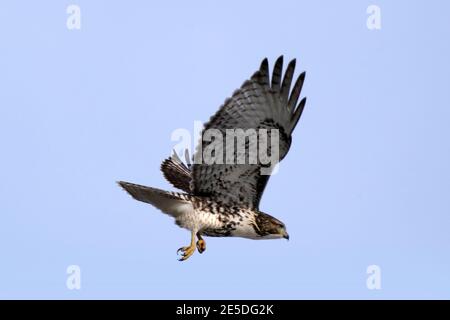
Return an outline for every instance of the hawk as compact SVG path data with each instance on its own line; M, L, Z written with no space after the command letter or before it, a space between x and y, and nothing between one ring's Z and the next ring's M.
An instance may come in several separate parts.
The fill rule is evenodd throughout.
M305 71L298 76L291 90L296 60L290 61L282 78L283 56L279 56L275 63L270 77L267 57L262 62L259 69L234 92L204 126L192 163L186 150L184 163L175 152L172 156L163 161L161 169L165 178L175 187L184 192L171 192L119 180L118 184L136 200L148 203L174 218L177 225L191 231L191 240L189 245L178 249L177 253L181 254L180 261L187 260L197 250L202 254L206 249L206 243L203 237L241 237L251 239L275 239L282 238L289 239L285 224L279 220L259 209L259 204L270 175L261 171L269 166L260 160L242 163L195 161L203 157L215 140L204 138L205 133L212 129L224 134L230 129L250 129L271 131L278 130L278 157L280 162L289 151L292 139L292 133L298 123L306 102L306 97L298 102L305 77ZM235 159L238 156L234 141L223 148ZM256 147L247 139L243 147L246 154L250 152L251 147ZM266 144L268 154L276 151L270 145ZM259 140L256 145L261 148L262 144Z

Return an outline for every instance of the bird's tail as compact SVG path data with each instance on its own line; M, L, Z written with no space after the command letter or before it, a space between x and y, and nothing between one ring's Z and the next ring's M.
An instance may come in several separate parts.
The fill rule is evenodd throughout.
M148 203L159 209L163 212L176 218L176 217L193 209L190 195L179 193L166 191L159 189L121 181L117 183L136 200Z

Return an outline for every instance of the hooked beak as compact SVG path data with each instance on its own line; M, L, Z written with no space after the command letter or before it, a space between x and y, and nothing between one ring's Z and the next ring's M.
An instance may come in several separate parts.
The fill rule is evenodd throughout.
M284 239L289 240L289 235L286 231L283 236Z

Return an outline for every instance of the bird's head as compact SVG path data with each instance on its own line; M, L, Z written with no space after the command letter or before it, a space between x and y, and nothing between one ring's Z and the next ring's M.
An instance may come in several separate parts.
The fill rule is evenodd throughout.
M257 227L257 232L261 237L263 239L271 239L284 238L289 240L289 235L287 232L285 224L279 220L263 212L259 212L255 220Z

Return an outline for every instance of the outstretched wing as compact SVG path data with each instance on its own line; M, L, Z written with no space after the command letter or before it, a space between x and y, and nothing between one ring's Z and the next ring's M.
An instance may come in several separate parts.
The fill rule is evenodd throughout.
M175 151L174 151L172 156L164 160L161 165L161 170L164 176L173 186L186 192L190 193L191 172L190 168L189 155L186 149L186 154L187 167L180 159Z
M270 175L261 174L261 169L265 167L259 157L256 162L251 163L247 158L245 164L241 164L226 162L231 153L233 159L237 159L237 149L233 136L233 142L227 143L226 138L227 129L255 129L258 133L260 129L268 129L268 143L261 145L260 138L256 143L249 138L245 144L245 155L249 156L249 149L254 151L257 146L259 153L270 155L273 150L270 150L271 129L277 129L279 134L279 158L280 162L286 155L291 145L291 135L298 122L306 102L306 97L298 102L305 76L304 72L298 77L291 92L290 90L295 68L295 59L290 62L282 79L283 59L281 55L276 61L271 79L269 79L269 68L267 59L263 60L259 70L226 100L217 112L206 124L202 132L202 139L197 148L192 169L191 189L194 194L212 197L216 200L231 205L239 205L257 209L262 195ZM205 140L205 133L211 129L215 129L223 135L223 163L206 164L204 156L210 152L215 139ZM217 149L210 154L216 157Z

